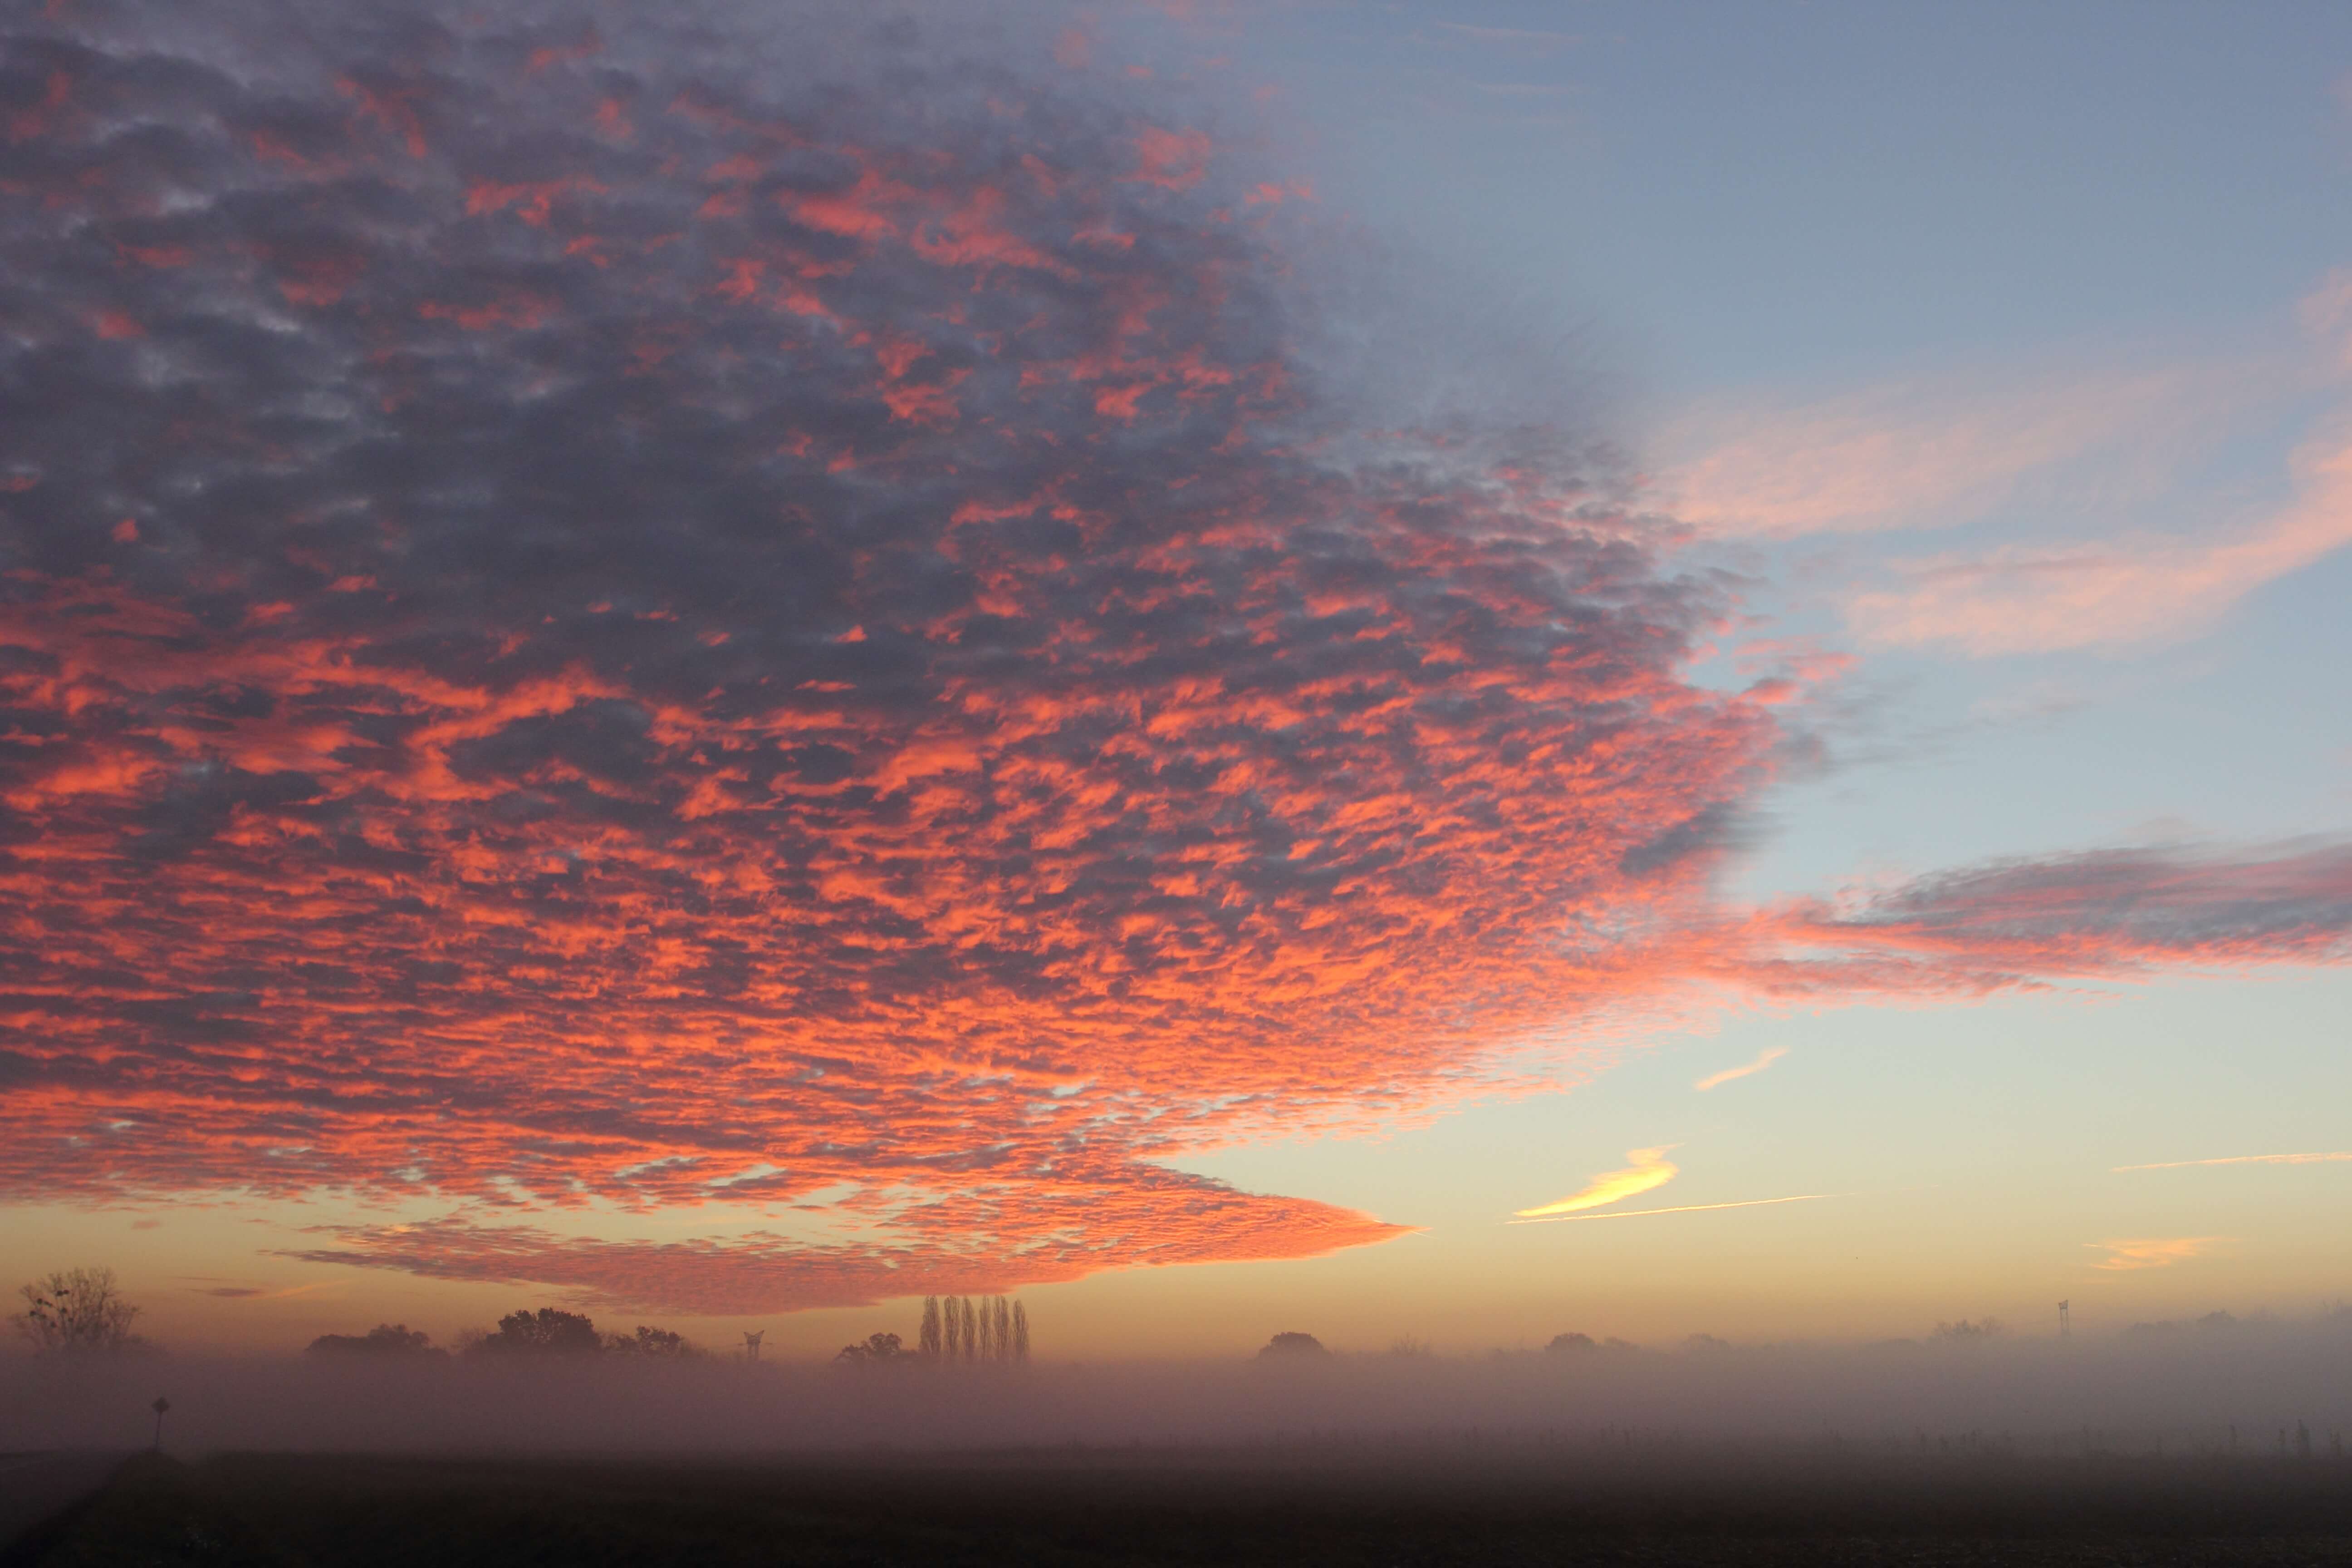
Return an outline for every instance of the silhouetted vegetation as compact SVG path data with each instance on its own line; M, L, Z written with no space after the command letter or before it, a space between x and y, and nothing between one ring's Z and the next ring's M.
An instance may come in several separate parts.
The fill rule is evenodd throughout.
M1589 1335L1580 1332L1570 1331L1558 1334L1544 1347L1549 1353L1562 1354L1590 1352L1596 1348L1595 1342Z
M905 1352L899 1335L888 1332L876 1332L864 1341L847 1344L834 1357L837 1365L860 1366L884 1363L896 1364L912 1363L916 1358Z
M495 1357L586 1356L608 1353L656 1358L685 1359L699 1353L681 1334L656 1327L640 1326L629 1334L601 1334L588 1316L552 1308L514 1312L499 1319L498 1331L482 1336L469 1347L469 1352Z
M614 1334L605 1336L604 1347L608 1352L656 1358L682 1358L697 1353L691 1344L680 1333L655 1327L640 1325L630 1335Z
M1257 1352L1261 1359L1312 1359L1328 1357L1330 1353L1314 1335L1299 1331L1276 1332L1270 1342Z
M495 1355L580 1355L601 1352L604 1342L587 1316L551 1308L541 1308L535 1310L516 1311L499 1319L498 1331L484 1337L476 1347L480 1353Z
M1950 1342L1980 1342L2000 1337L2007 1331L1999 1320L1989 1316L1974 1321L1965 1319L1955 1321L1938 1321L1932 1331L1933 1338Z
M19 1287L19 1294L26 1303L26 1310L11 1317L17 1331L43 1352L65 1354L117 1353L146 1345L130 1328L141 1310L121 1297L112 1269L100 1266L52 1272L46 1279Z
M926 1297L915 1355L929 1364L1026 1364L1031 1355L1030 1327L1024 1304L1000 1295L992 1298L932 1297Z
M323 1334L305 1347L310 1353L332 1355L357 1354L406 1356L446 1354L430 1345L429 1334L408 1330L404 1324L380 1324L364 1335Z

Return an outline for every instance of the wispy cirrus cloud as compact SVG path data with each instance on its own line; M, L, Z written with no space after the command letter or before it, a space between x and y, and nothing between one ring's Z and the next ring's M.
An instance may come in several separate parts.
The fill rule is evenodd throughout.
M2210 1254L2214 1248L2227 1243L2231 1238L2216 1237L2116 1239L2084 1245L2105 1251L2107 1256L2090 1266L2104 1271L2132 1271L2165 1268Z
M1528 1219L1561 1215L1613 1204L1659 1187L1672 1181L1679 1173L1677 1166L1664 1157L1676 1144L1627 1151L1628 1166L1596 1175L1584 1188L1552 1202L1516 1212L1516 1218Z
M2352 283L2339 271L2302 300L2299 314L2324 362L2303 351L2231 363L2208 360L2132 373L2019 375L2008 385L1971 378L1943 388L1892 385L1785 407L1764 404L1696 411L1664 438L1655 486L1661 505L1717 536L1779 539L1963 527L2005 513L2049 513L2053 495L2079 496L2064 512L2099 511L2130 520L2156 497L2156 479L2176 486L2179 465L2249 411L2339 385L2351 359ZM2168 532L2127 521L2105 533L2042 529L2024 543L2007 527L1994 544L1969 541L1929 556L1872 560L1839 595L1848 626L1864 641L1881 646L1934 646L1980 658L2134 644L2200 634L2260 586L2301 570L2352 542L2352 441L2340 414L2315 428L2286 461L2292 500L2268 515L2205 518Z
M2318 1163L2352 1163L2352 1151L2230 1156L2116 1166L2110 1169L2115 1173L2157 1170L2184 1169L2200 1167L2269 1164L2298 1165Z
M1693 1086L1696 1090L1703 1092L1711 1090L1722 1085L1762 1072L1773 1063L1789 1054L1789 1048L1784 1047L1767 1047L1760 1050L1757 1057L1748 1063L1721 1070L1700 1079Z
M1924 529L1967 521L2012 491L2027 477L2123 441L2153 423L2168 426L2185 419L2210 379L2181 370L2072 377L2061 385L1929 387L1889 384L1787 407L1762 403L1696 410L1661 436L1654 487L1660 503L1685 521L1721 536L1777 538Z
M2122 537L1946 554L1895 564L1891 586L1857 593L1848 604L1849 623L1867 640L1887 645L1944 645L1978 658L2168 639L2200 632L2261 585L2301 570L2352 542L2352 437L2339 432L2320 437L2296 449L2291 460L2296 500L2283 511L2232 533L2171 538Z

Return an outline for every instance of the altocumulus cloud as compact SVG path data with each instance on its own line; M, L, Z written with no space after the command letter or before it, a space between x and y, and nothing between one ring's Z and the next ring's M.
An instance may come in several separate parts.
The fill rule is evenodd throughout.
M1475 1070L1480 1044L1556 1014L1569 992L1561 913L1658 901L1697 873L1712 823L1760 776L1769 718L1676 673L1719 596L1670 574L1559 444L1498 430L1443 441L1359 430L1335 412L1301 346L1329 335L1292 286L1275 188L1171 109L1097 100L1064 79L824 14L704 5L649 19L497 5L375 6L324 21L256 9L71 5L16 26L6 47L5 631L9 1189L18 1194L341 1185L505 1203L781 1201L842 1187L870 1243L732 1242L725 1289L522 1228L355 1230L338 1254L436 1272L638 1280L678 1301L810 1302L1178 1258L1299 1256L1394 1233L1370 1217L1170 1173L1150 1159L1278 1115L1352 1118Z
M0 32L0 1087L9 1104L0 1194L108 1200L189 1189L448 1199L510 1218L345 1228L312 1254L457 1278L550 1280L675 1310L763 1310L1197 1259L1303 1256L1396 1234L1376 1217L1171 1173L1160 1158L1268 1126L1345 1125L1486 1082L1492 1052L1605 1004L1695 980L1807 994L1982 988L2163 963L2341 958L2352 884L2341 849L2301 847L2242 866L2148 858L1985 868L1847 906L1714 910L1706 880L1769 770L1786 682L1738 695L1693 686L1686 658L1731 607L1718 581L1667 563L1672 538L1620 511L1608 471L1559 435L1496 420L1424 432L1370 419L1317 348L1368 336L1309 288L1318 242L1279 171L1255 168L1195 102L1103 96L1039 38L976 44L835 8L394 4L335 11L62 0ZM763 1234L666 1246L562 1237L528 1218L548 1205L809 1203L856 1239Z

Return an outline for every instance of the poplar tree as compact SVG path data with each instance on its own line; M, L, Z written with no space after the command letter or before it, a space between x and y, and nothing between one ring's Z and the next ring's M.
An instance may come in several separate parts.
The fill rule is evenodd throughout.
M940 1300L936 1295L926 1296L919 1334L918 1353L927 1361L937 1362L942 1354L942 1325Z
M943 1342L944 1359L950 1365L963 1359L964 1322L961 1315L962 1304L961 1298L950 1295L944 1301L943 1328Z
M1016 1298L1011 1307L1012 1359L1017 1364L1026 1365L1030 1359L1030 1335L1028 1321L1024 1305Z
M1009 1301L1000 1294L993 1299L992 1314L992 1318L994 1360L1008 1364L1013 1360L1013 1350Z
M972 1299L963 1298L960 1301L962 1333L963 1359L968 1364L977 1360L979 1349L977 1317Z

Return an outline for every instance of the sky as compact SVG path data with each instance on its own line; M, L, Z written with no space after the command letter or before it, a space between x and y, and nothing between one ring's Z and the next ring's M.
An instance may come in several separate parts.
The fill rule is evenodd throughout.
M397 1320L443 1338L541 1300L809 1354L913 1319L924 1293L1019 1293L1045 1358L1223 1356L1298 1329L1339 1346L1886 1337L1990 1313L2031 1334L2231 1311L2305 1314L2352 1293L2352 18L2321 8L1180 5L1002 9L403 3L351 9L52 0L0 27L0 1254L21 1271L110 1265L164 1343L266 1351Z

